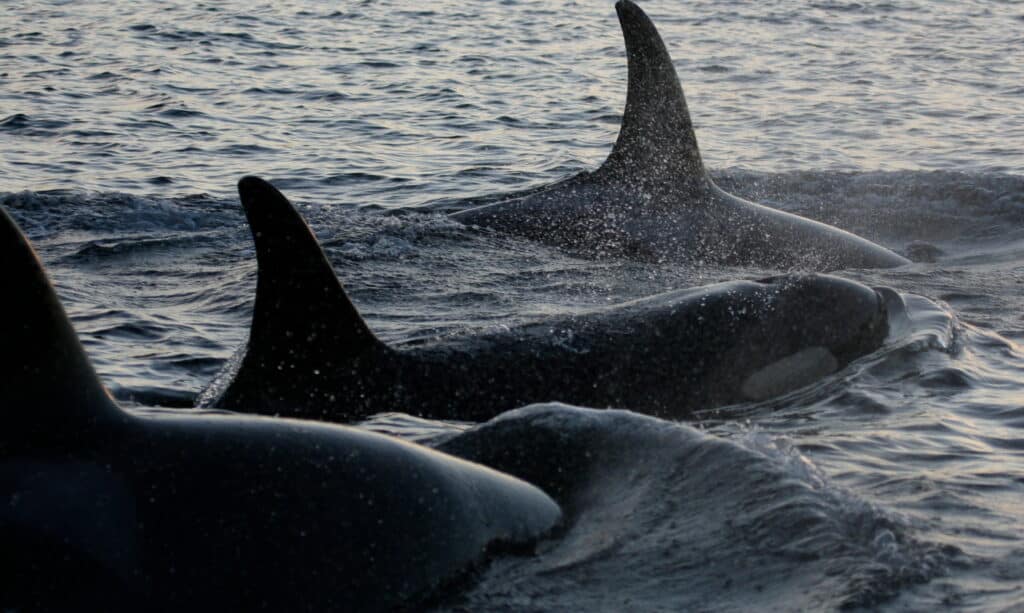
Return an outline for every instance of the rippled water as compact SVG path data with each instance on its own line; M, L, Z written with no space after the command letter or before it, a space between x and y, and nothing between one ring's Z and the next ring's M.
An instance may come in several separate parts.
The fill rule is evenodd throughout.
M621 414L601 418L565 411L509 416L528 433L555 427L572 445L533 450L553 465L576 467L580 516L564 537L542 544L537 556L494 563L452 609L741 610L756 602L777 609L864 607L993 609L1024 606L1024 429L1024 320L1020 295L1024 273L1024 8L1017 2L921 2L835 3L648 2L643 5L663 33L688 96L705 158L718 183L734 193L842 226L924 261L893 271L849 272L847 276L904 292L912 315L904 334L830 379L781 399L705 413L697 424L680 425ZM265 175L300 204L370 325L389 343L490 329L675 288L764 273L759 270L575 259L549 247L462 226L434 212L391 214L385 211L539 185L601 162L614 140L625 95L625 56L612 4L516 2L461 4L444 0L426 5L393 1L353 2L337 8L317 3L27 3L7 7L0 28L0 199L35 242L104 380L122 401L186 407L245 339L254 286L253 249L232 185L244 173ZM367 425L436 444L466 427L387 413ZM525 436L514 430L498 439L507 446Z

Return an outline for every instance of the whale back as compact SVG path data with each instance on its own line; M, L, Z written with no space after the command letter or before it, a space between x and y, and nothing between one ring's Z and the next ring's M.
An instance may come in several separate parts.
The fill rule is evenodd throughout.
M13 445L34 445L41 437L79 431L120 413L98 378L32 246L7 212L0 209L0 258L6 289L3 296L0 323L0 408L3 412L4 425L0 437L0 448L10 449Z

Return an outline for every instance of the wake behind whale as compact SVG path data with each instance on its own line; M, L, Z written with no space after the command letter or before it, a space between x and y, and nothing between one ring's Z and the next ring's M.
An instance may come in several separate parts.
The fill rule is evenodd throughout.
M618 139L603 166L592 172L585 172L544 187L496 197L495 202L451 214L464 223L498 229L593 256L626 255L648 259L825 271L846 268L881 268L905 265L909 260L867 240L831 226L735 197L717 187L705 170L684 95L667 49L650 18L631 0L620 0L616 5L628 55L628 93Z

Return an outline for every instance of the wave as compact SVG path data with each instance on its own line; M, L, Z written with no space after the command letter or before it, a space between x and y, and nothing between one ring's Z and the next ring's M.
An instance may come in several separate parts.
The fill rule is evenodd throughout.
M227 224L241 224L243 220L240 207L235 202L227 203L202 194L177 198L162 198L138 196L120 192L90 192L75 190L49 190L37 192L29 191L0 193L0 205L9 212L33 240L45 239L65 232L130 233L171 231L188 232L217 229Z
M450 605L455 609L484 609L497 603L515 602L521 610L705 610L744 609L754 602L764 609L824 609L873 606L890 598L906 587L940 576L960 553L954 548L920 541L909 521L838 486L786 440L752 430L734 439L723 439L690 427L622 411L584 409L553 404L521 408L448 439L439 449L509 472L544 487L566 508L569 519L562 535L539 546L537 557L502 560L494 564L469 593Z

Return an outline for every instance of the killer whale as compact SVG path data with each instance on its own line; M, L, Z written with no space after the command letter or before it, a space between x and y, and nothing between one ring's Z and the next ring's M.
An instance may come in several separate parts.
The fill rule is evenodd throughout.
M484 558L489 547L527 545L547 533L560 520L560 507L538 489L513 477L413 444L343 426L262 417L197 414L175 410L145 414L119 408L100 383L31 246L6 212L0 210L0 256L7 290L0 326L0 420L0 609L30 611L244 610L379 611L412 608Z
M535 402L558 401L597 408L616 407L665 417L686 418L692 410L771 397L803 386L880 347L888 333L888 307L879 292L858 283L825 275L789 275L755 281L736 281L668 293L569 317L550 319L500 332L392 348L378 340L352 305L314 235L288 200L272 185L254 176L239 181L239 195L254 237L257 259L257 290L249 339L240 360L219 377L221 385L204 393L208 406L343 422L354 421L382 411L401 411L429 418L485 421L504 411Z
M465 224L487 227L594 256L630 255L649 259L751 266L774 269L827 271L845 268L888 268L910 263L907 259L883 247L838 228L738 198L717 187L705 170L684 95L667 49L650 18L631 0L618 0L616 8L625 42L628 62L628 93L618 138L605 162L595 171L586 171L550 185L472 202L477 206L450 214Z

